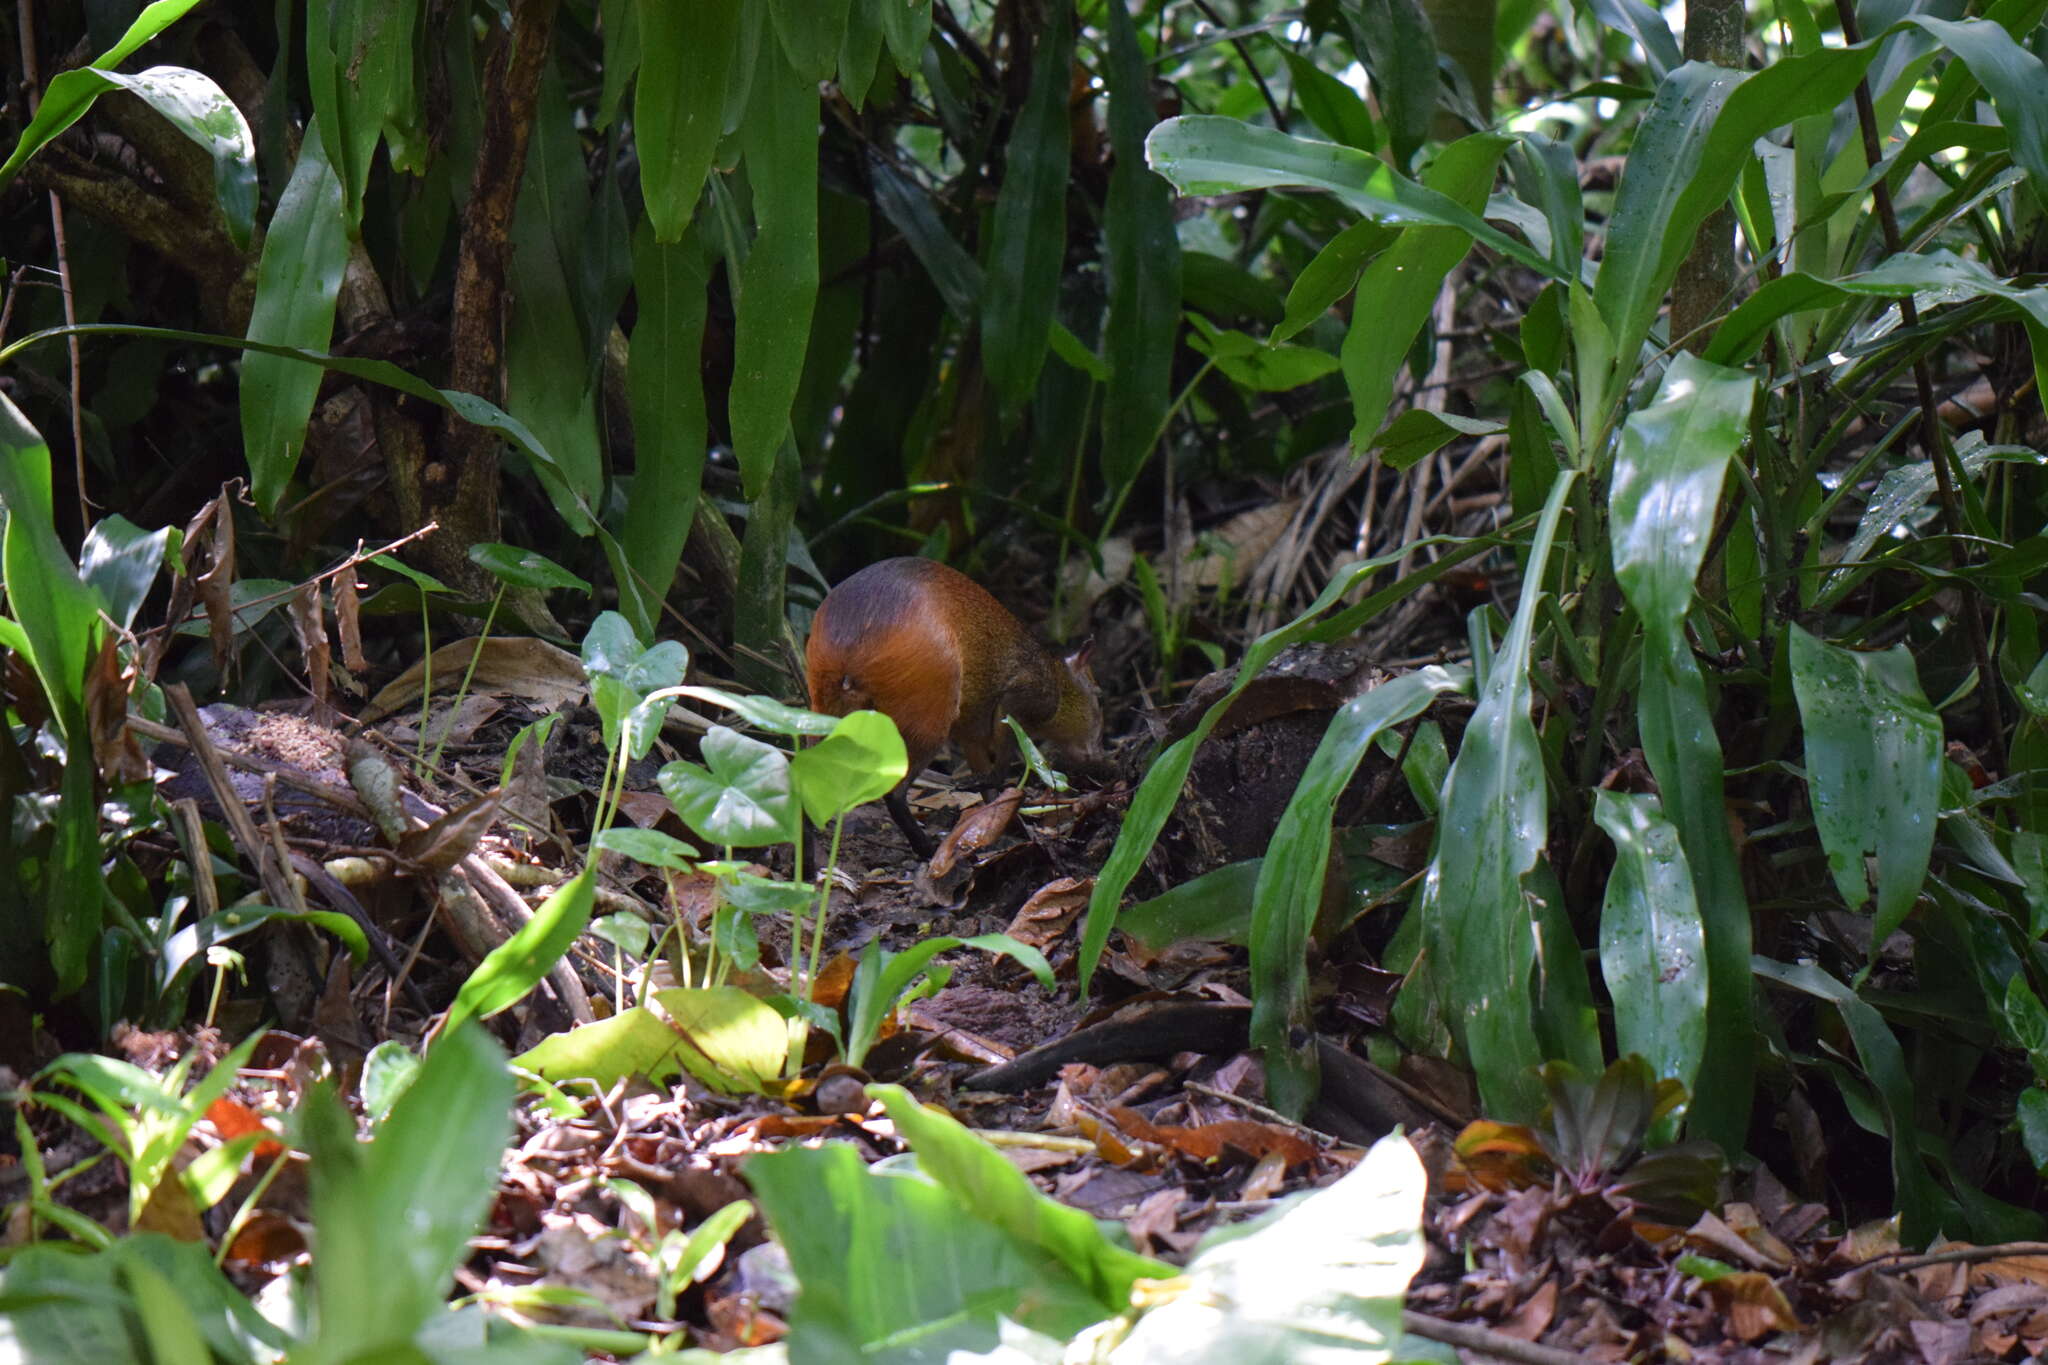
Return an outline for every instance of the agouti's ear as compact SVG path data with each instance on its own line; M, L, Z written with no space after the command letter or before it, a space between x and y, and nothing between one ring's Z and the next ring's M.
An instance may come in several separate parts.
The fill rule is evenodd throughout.
M1094 644L1092 636L1084 640L1080 646L1066 657L1067 664L1078 674L1092 680L1092 657Z

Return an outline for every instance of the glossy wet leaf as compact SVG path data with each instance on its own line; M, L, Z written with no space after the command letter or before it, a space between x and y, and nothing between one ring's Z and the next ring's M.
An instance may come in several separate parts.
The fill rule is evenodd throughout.
M1532 1025L1538 929L1531 898L1522 885L1548 839L1547 783L1530 713L1531 689L1528 673L1542 577L1573 475L1562 470L1556 478L1531 548L1523 598L1491 665L1446 784L1435 849L1424 878L1421 907L1439 974L1437 979L1445 1013L1471 1060L1487 1111L1508 1120L1531 1120L1542 1104L1532 1070L1544 1060Z
M1595 818L1614 844L1616 860L1606 888L1600 927L1600 967L1614 1006L1615 1046L1621 1054L1641 1054L1657 1077L1674 1077L1690 1090L1696 1079L1707 1036L1708 971L1703 928L1694 889L1694 877L1676 830L1654 796L1602 791L1596 795Z
M792 790L788 756L771 746L716 725L705 734L701 748L705 766L679 759L661 769L657 784L691 829L713 846L752 847L795 839L799 807Z
M589 583L538 552L499 542L486 542L471 546L467 557L507 586L547 590L575 590L588 594L592 589Z
M1942 726L1921 690L1913 657L1904 644L1882 652L1853 651L1828 644L1793 624L1790 641L1792 680L1805 733L1805 763L1815 821L1838 892L1853 909L1876 899L1870 949L1873 956L1911 910L1925 881L1939 807Z
M1750 912L1727 823L1721 750L1706 689L1686 628L1701 565L1717 517L1726 467L1744 440L1755 385L1750 376L1681 354L1675 357L1653 399L1630 416L1623 429L1609 496L1611 549L1617 581L1643 626L1642 658L1637 713L1644 755L1662 795L1662 812L1679 835L1704 936L1707 1011L1705 1051L1698 1076L1694 1131L1736 1150L1746 1130L1753 1061L1749 984Z
M94 523L81 548L79 570L86 583L98 594L108 615L124 629L132 627L137 612L163 569L173 530L169 526L147 532L115 512Z

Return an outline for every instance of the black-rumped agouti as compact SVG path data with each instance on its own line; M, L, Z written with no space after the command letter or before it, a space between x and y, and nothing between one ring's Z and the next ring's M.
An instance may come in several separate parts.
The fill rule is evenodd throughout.
M811 708L834 716L870 708L891 716L902 735L908 756L907 779L886 798L890 812L920 856L930 858L934 845L912 816L904 792L948 737L952 738L976 773L987 773L1007 754L1009 737L999 718L1012 715L1033 738L1086 761L1096 757L1102 717L1086 644L1066 657L1045 647L988 592L964 575L936 561L905 557L877 562L847 578L828 594L814 616L805 655Z

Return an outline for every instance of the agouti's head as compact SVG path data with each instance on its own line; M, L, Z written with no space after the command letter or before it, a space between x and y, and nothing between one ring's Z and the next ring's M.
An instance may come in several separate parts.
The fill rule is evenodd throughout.
M1092 638L1061 659L1060 701L1052 721L1047 725L1044 737L1067 755L1092 762L1100 758L1103 720L1097 685L1091 670L1093 643Z

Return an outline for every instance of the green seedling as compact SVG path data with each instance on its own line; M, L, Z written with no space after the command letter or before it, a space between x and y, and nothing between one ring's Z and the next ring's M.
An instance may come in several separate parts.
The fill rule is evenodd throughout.
M426 766L430 770L437 769L453 725L451 720L466 696L503 598L511 587L541 590L577 589L589 595L592 585L541 555L499 542L473 544L468 553L470 560L493 575L498 584L461 681L450 706L450 724L445 725ZM422 746L424 742L426 713L423 708ZM430 686L423 697L432 696Z

